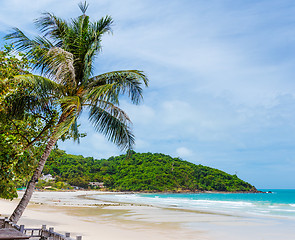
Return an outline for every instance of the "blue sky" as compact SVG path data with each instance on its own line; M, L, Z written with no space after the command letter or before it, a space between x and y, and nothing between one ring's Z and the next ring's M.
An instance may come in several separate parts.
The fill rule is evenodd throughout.
M196 163L218 168L232 174L236 173L241 178L253 184L258 188L295 188L295 2L291 0L252 0L214 0L210 1L192 0L111 0L89 0L88 16L96 20L107 14L114 18L113 35L103 36L103 51L95 63L96 74L114 70L127 69L137 69L145 71L150 81L150 87L144 91L144 102L139 106L131 106L123 97L121 106L129 115L133 121L136 140L135 150L139 152L160 152ZM26 0L1 0L0 17L0 36L6 35L12 27L18 27L29 35L37 34L32 23L45 10L67 19L79 16L78 1L70 1L44 0L40 1ZM60 147L70 153L99 158L104 158L121 153L114 145L106 141L102 135L95 133L86 116L80 118L81 131L87 132L88 136L82 140L80 145L70 142L60 143Z

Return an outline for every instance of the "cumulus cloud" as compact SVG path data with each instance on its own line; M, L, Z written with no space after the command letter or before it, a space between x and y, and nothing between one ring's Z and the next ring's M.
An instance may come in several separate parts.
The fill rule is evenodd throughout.
M193 154L192 151L185 147L181 147L176 149L176 154L180 157L188 157L192 155Z

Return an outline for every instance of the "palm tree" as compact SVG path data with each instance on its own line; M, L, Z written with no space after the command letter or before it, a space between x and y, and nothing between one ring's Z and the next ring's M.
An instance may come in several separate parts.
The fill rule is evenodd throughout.
M26 191L17 207L9 219L16 223L24 211L32 195L35 185L39 178L49 154L57 141L63 134L71 129L75 137L78 137L77 120L84 108L89 112L89 119L97 131L105 135L107 139L114 143L123 150L131 150L134 144L134 137L131 131L131 121L125 112L118 107L120 95L127 94L133 104L138 104L142 99L142 85L148 86L148 80L142 71L134 70L115 71L93 76L93 60L101 49L101 38L103 34L111 32L111 25L113 21L110 16L106 16L95 22L91 22L86 14L88 6L86 2L78 4L83 14L72 21L66 21L50 13L45 13L35 22L42 35L32 39L28 38L21 30L15 28L12 34L7 35L6 39L11 40L17 49L26 53L27 57L34 60L33 69L40 70L42 77L29 75L15 77L21 82L42 90L47 89L50 93L44 100L50 98L60 112L59 118L49 139L42 155L27 187Z

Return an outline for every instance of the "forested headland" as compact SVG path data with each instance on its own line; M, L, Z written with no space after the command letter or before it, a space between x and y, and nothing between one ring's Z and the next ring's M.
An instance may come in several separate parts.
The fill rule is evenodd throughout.
M133 152L129 157L122 155L105 159L97 160L91 157L86 157L68 154L61 150L55 149L51 154L45 166L43 173L50 174L56 178L56 181L66 182L72 185L87 188L90 182L103 182L106 189L114 191L134 191L157 192L177 192L214 191L237 192L257 192L256 188L250 184L240 179L235 175L228 174L220 170L201 165L197 165L190 162L159 153L137 153Z

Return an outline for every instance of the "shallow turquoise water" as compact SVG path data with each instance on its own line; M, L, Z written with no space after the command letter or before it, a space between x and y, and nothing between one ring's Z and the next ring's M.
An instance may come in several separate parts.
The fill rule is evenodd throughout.
M248 214L289 217L295 218L295 189L260 189L263 191L270 191L273 193L247 193L243 194L239 193L211 193L189 194L145 194L139 195L143 198L154 198L163 200L163 202L174 202L175 207L184 209L205 210L216 212L228 213L243 214Z
M139 196L146 197L150 197L155 198L153 197L166 198L176 198L181 199L200 200L223 201L233 201L254 202L258 202L267 204L295 204L295 189L259 189L265 192L271 191L273 193L247 193L243 194L239 193L204 193L196 194L192 193L184 194L142 194Z
M273 193L201 193L197 194L193 193L181 194L120 194L100 196L103 200L121 202L144 204L168 208L172 208L188 210L192 210L210 212L240 215L253 215L282 217L295 219L295 189L261 189L264 191L270 191Z

